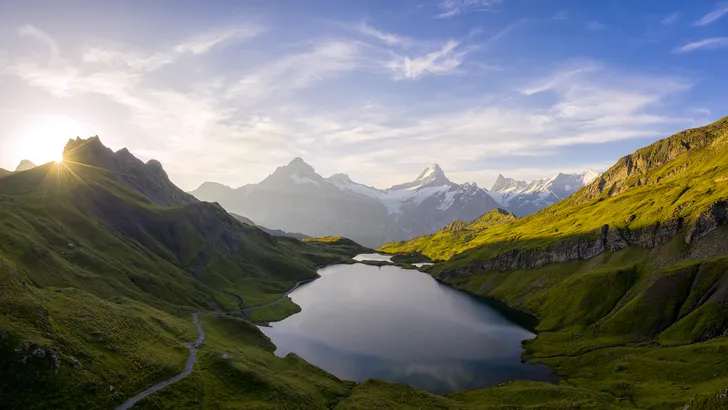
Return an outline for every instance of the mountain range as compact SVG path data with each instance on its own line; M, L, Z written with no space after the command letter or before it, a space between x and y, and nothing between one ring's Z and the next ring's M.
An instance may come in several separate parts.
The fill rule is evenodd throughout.
M520 217L530 215L571 195L584 186L588 185L598 177L600 173L589 168L586 172L569 174L559 173L552 177L535 180L528 182L505 177L500 173L489 193L499 204L503 208Z
M503 207L520 216L526 215L560 200L584 185L597 174L591 170L581 174L559 174L554 177L528 183L506 179L500 175L492 192L471 183L458 184L450 181L437 163L426 168L413 180L383 190L355 182L347 174L335 174L327 178L320 175L301 158L296 158L287 165L277 168L275 172L258 184L251 184L235 189L213 182L204 183L191 194L202 200L220 203L227 210L247 217L269 228L298 232L314 236L336 235L349 237L367 246L378 246L386 242L403 240L434 232L457 220L472 220L493 209Z
M621 158L609 170L570 196L530 216L521 218L496 208L476 218L454 221L435 233L381 247L382 251L430 257L436 264L422 269L440 282L487 299L500 310L502 303L538 318L534 339L524 341L524 359L551 367L561 378L555 383L517 380L500 385L439 396L403 384L372 380L361 383L343 381L291 354L277 358L275 345L254 325L283 319L299 311L286 294L297 283L315 278L317 265L350 261L354 254L372 251L343 238L298 239L271 235L246 220L242 222L216 204L200 201L173 185L159 161L142 162L126 150L110 151L98 138L69 140L62 163L50 163L0 178L0 376L0 408L114 408L148 388L176 376L177 382L138 402L141 408L236 408L379 409L434 408L461 410L514 408L675 409L704 410L726 408L728 330L728 122L727 118L707 126L684 131ZM468 191L465 185L449 184L439 167L429 167L413 182L381 190L354 183L343 176L320 178L300 159L270 176L264 186L314 186L333 196L354 191L380 205L387 214ZM183 380L178 377L195 353L197 361ZM296 198L313 202L306 191ZM207 337L190 344L205 330Z

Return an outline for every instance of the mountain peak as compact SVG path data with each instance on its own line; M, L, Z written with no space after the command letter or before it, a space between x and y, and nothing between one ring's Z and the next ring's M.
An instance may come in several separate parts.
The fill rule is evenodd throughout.
M338 173L331 175L328 179L330 180L346 182L353 182L349 176L348 174L342 173Z
M36 167L36 164L28 160L22 160L18 166L16 167L15 172L25 171Z
M420 173L415 182L420 182L420 185L424 185L427 184L431 185L435 184L440 185L450 184L450 182L447 178L444 172L437 163L433 163L432 165L426 168Z
M151 160L145 163L136 157L125 148L115 152L103 144L98 136L94 136L87 139L78 138L69 140L64 150L63 158L72 164L90 165L94 168L105 170L120 182L141 193L157 205L168 206L193 203L198 202L194 197L182 191L170 181L160 162L155 160Z
M517 189L521 189L528 184L524 181L518 181L513 178L506 177L499 173L497 178L494 184L491 189L491 191L498 192L516 188Z
M297 157L289 162L289 164L281 168L287 171L287 173L293 173L297 172L306 175L315 174L315 170L311 165L307 163L300 157Z

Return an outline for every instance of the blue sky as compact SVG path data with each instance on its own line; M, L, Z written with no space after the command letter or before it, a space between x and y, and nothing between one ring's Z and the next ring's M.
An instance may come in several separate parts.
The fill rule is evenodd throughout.
M343 171L359 182L382 187L414 178L423 167L437 161L453 180L489 187L499 173L523 179L546 177L559 171L604 170L620 157L679 130L702 125L728 115L728 3L712 1L455 0L317 1L17 1L0 1L0 167L12 168L24 157L40 163L57 158L68 137L97 135L112 148L126 147L143 159L160 159L175 183L188 190L209 179L234 186L257 181L299 155L325 176Z

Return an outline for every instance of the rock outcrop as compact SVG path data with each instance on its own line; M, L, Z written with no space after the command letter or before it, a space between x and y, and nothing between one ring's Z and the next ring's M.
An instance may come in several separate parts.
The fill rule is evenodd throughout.
M684 241L688 244L693 243L728 222L728 199L716 202L704 212L700 214L692 224L687 224L681 216L668 221L637 229L620 228L604 225L598 232L562 241L544 248L518 249L509 250L485 261L474 261L465 266L442 273L441 277L468 275L484 271L508 271L538 268L554 263L561 263L576 260L591 259L607 251L615 252L630 246L637 246L645 248L652 248L667 243L680 234L685 233Z

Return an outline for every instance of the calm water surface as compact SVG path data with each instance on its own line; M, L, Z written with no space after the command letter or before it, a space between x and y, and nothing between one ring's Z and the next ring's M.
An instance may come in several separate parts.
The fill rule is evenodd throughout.
M436 393L444 393L493 385L516 379L555 381L557 377L545 366L521 363L521 340L533 338L534 334L510 321L487 304L462 292L441 285L425 273L388 266L380 267L357 264L332 266L319 270L321 278L299 288L290 295L294 302L302 307L302 312L262 329L278 347L276 354L282 357L293 352L342 379L360 381L372 378L405 383Z

